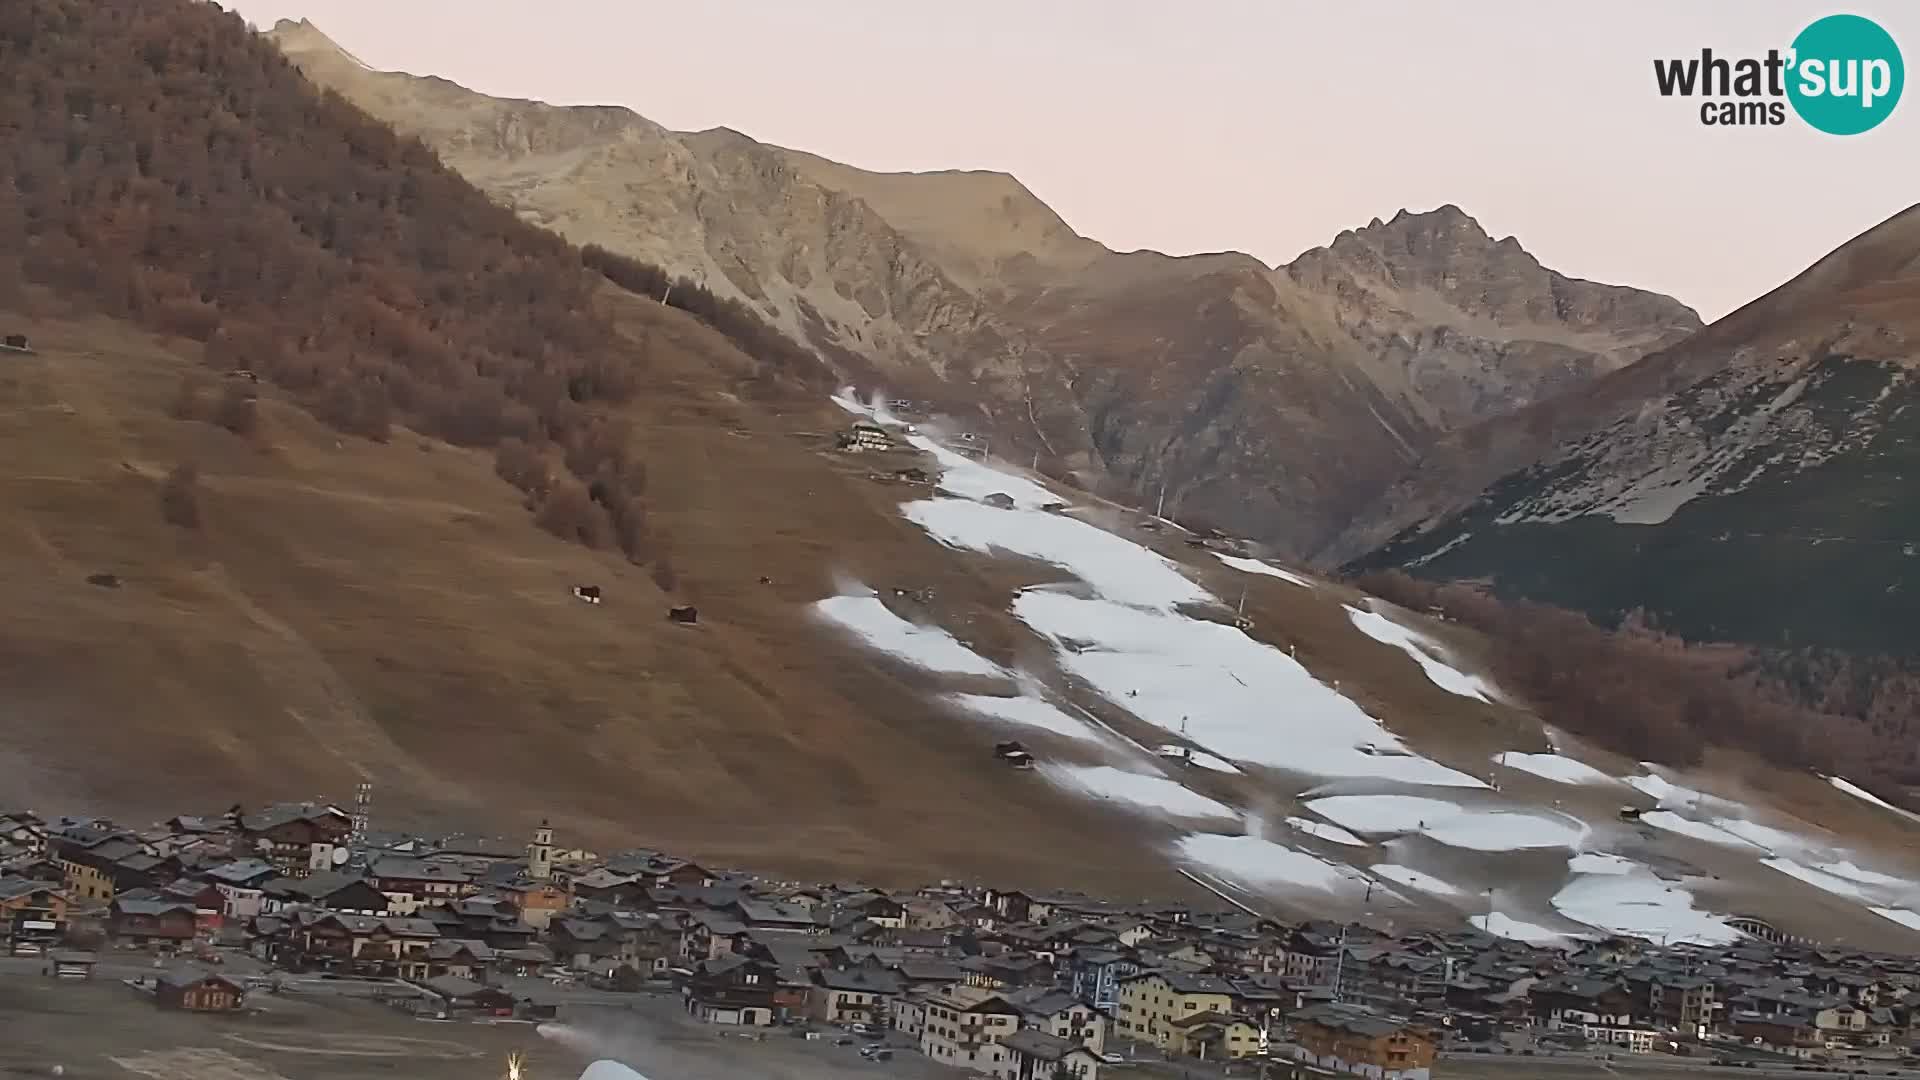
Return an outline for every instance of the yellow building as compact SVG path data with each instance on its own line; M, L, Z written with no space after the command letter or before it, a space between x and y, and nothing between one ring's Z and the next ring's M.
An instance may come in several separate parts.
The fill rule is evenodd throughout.
M1233 991L1230 985L1218 977L1169 971L1147 971L1123 979L1119 987L1115 1033L1118 1039L1147 1043L1164 1050L1181 1050L1182 1029L1175 1023L1206 1013L1232 1014Z

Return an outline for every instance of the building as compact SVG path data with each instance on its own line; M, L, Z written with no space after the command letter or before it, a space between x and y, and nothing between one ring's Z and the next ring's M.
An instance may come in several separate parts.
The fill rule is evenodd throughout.
M441 938L437 926L426 919L391 916L384 917L302 909L294 913L289 935L290 956L286 958L296 968L368 976L411 979L429 979L431 970L430 949Z
M780 973L774 965L737 955L730 955L701 963L693 975L686 980L682 990L688 1012L703 1022L727 1025L764 1026L774 1024L776 1017L775 993Z
M1137 973L1140 968L1138 961L1131 956L1122 952L1099 949L1076 949L1069 961L1072 992L1076 998L1111 1015L1117 1011L1121 981Z
M1192 1015L1172 1022L1176 1033L1175 1051L1178 1055L1210 1061L1236 1060L1262 1053L1263 1047L1259 1027L1244 1017L1231 1016L1215 1012L1206 1012Z
M402 856L383 856L373 860L367 873L374 886L387 897L387 910L396 915L411 916L422 906L463 898L477 892L477 876L471 868L459 861L415 858Z
M4 950L18 955L29 955L42 951L63 938L67 920L67 901L61 890L49 882L15 876L0 876L0 935L4 935Z
M49 971L54 977L65 980L83 980L91 978L97 961L97 955L91 951L77 950L56 950L49 955Z
M319 870L328 870L346 861L352 826L352 818L338 807L308 803L273 805L257 812L238 814L238 829L243 840L287 877L302 877Z
M1225 1015L1233 1013L1233 987L1218 977L1165 970L1140 972L1122 981L1119 986L1115 1033L1116 1037L1150 1044L1162 1050L1178 1050L1181 1029L1174 1027L1175 1021L1209 1012Z
M903 986L901 978L892 972L858 968L841 969L823 968L812 971L812 987L807 997L808 1015L830 1024L863 1023L886 1027L890 1022L892 1004L901 996Z
M244 1007L245 990L240 984L223 976L195 968L187 967L165 973L156 978L154 998L158 1007L194 1011L232 1011Z
M1436 1050L1435 1042L1425 1030L1358 1006L1331 1003L1311 1006L1290 1016L1300 1060L1339 1072L1361 1074L1381 1080L1429 1080Z
M1016 1063L1000 1043L1019 1030L1020 1011L998 994L975 987L960 986L926 998L919 1042L920 1052L937 1063L1002 1080L1015 1080Z
M1010 1060L1012 1080L1097 1080L1101 1060L1093 1051L1069 1041L1037 1030L1023 1029L1006 1037L1001 1044Z
M1040 1031L1065 1040L1074 1045L1084 1045L1096 1055L1104 1053L1108 1015L1062 990L1027 990L1008 995L1008 1000L1021 1012L1021 1028Z
M109 907L107 924L108 934L117 940L138 944L178 944L195 938L198 928L197 909L193 903L176 899L132 897L117 897Z
M896 443L886 430L878 425L869 423L857 423L841 434L838 440L839 449L854 452L890 451L896 448Z

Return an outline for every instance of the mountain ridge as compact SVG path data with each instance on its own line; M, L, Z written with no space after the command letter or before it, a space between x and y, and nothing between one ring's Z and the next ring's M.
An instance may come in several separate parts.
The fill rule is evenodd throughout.
M275 38L308 75L432 146L469 179L534 223L654 264L744 302L856 381L882 385L995 439L996 446L1105 497L1143 504L1166 490L1169 507L1296 551L1318 548L1438 435L1482 414L1548 396L1697 328L1697 316L1678 302L1648 294L1622 305L1602 286L1547 273L1513 244L1423 226L1452 216L1401 212L1364 237L1356 230L1282 268L1238 252L1178 256L1113 250L1078 233L1013 175L984 169L880 174L754 140L728 128L677 134L649 121L584 120L560 108L418 85L418 77L367 71L311 26ZM1408 288L1356 260L1379 238L1430 262ZM565 132L567 149L534 154L542 126ZM1345 470L1337 486L1310 475L1324 460ZM1433 232L1433 244L1397 242Z

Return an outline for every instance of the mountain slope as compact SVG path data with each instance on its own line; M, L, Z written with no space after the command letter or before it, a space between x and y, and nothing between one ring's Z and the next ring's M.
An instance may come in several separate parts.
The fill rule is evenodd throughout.
M1510 239L1496 243L1453 206L1368 226L1277 270L1238 253L1173 258L1152 252L1116 253L1078 234L1013 177L987 172L879 174L754 141L732 130L674 134L630 112L492 99L439 80L366 70L309 24L284 22L271 35L308 75L433 146L451 165L521 215L570 237L644 259L747 302L849 374L874 375L1024 458L1101 494L1140 504L1166 493L1169 507L1300 551L1319 547L1443 431L1556 392L1697 329L1695 314L1665 297L1570 280L1543 269Z
M1914 375L1920 364L1920 208L1916 206L1844 245L1798 277L1681 344L1533 413L1495 422L1479 437L1518 454L1550 437L1559 438L1532 464L1499 478L1468 506L1417 522L1357 566L1408 566L1424 576L1486 578L1503 591L1611 617L1642 608L1661 626L1691 638L1735 642L1777 649L1828 649L1854 653L1920 654L1920 521L1911 498L1920 411Z
M381 822L488 823L517 833L542 816L594 847L652 844L771 870L898 881L955 875L1135 895L1183 888L1173 866L1205 873L1263 906L1453 925L1497 892L1498 912L1568 936L1618 931L1724 938L1724 915L1750 910L1853 943L1907 939L1908 821L1812 777L1733 759L1686 781L1720 793L1673 806L1674 829L1618 821L1621 800L1652 810L1675 782L1601 753L1549 750L1542 722L1478 672L1476 637L1043 484L1004 461L974 461L894 424L898 450L841 453L831 435L855 413L886 424L882 407L756 379L762 364L687 315L584 274L579 253L524 225L355 110L324 100L233 18L192 0L129 7L32 0L0 17L16 107L5 152L28 164L20 273L0 297L0 322L33 337L37 353L0 352L0 582L16 605L0 628L2 786L17 798L131 814L342 790L370 777ZM452 363L437 346L502 302L436 278L475 253L540 271L510 274L512 316L551 336L529 355L462 340ZM427 376L471 372L545 407L541 423L487 445L428 405L443 400ZM618 482L642 502L645 566L588 527ZM1840 861L1880 876L1849 898L1776 875ZM122 140L46 173L89 121L70 102L92 102ZM1609 853L1639 900L1603 904L1574 850ZM293 261L331 286L264 311L260 288ZM124 59L88 96L67 92L91 71L67 56ZM993 752L1010 734L1034 749L1039 769L1008 769ZM230 320L245 323L273 365L235 370L256 357L224 337ZM351 394L310 396L311 384L348 375ZM692 626L664 617L681 603L698 605ZM561 468L585 482L566 508ZM603 604L576 601L580 584L601 585ZM1765 844L1711 841L1739 828Z

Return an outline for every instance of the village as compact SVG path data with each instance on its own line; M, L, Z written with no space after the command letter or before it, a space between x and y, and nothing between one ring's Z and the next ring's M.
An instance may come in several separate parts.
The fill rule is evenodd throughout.
M0 812L0 952L51 980L93 980L113 966L158 1009L218 1013L320 982L431 1019L553 1018L572 1005L616 1005L633 996L671 999L689 1020L759 1039L778 1028L852 1047L869 1062L906 1052L992 1080L1098 1080L1103 1073L1168 1062L1231 1073L1287 1066L1293 1075L1351 1074L1417 1080L1495 1055L1778 1069L1902 1073L1920 1034L1920 960L1787 940L1755 924L1749 940L1725 947L1665 947L1628 937L1591 941L1572 951L1532 946L1470 929L1391 935L1359 925L1279 922L1227 904L1136 904L944 882L909 891L773 880L648 850L602 855L566 847L543 822L519 845L459 836L434 839L370 829L365 787L352 809L313 801L174 818L144 829L98 819Z

